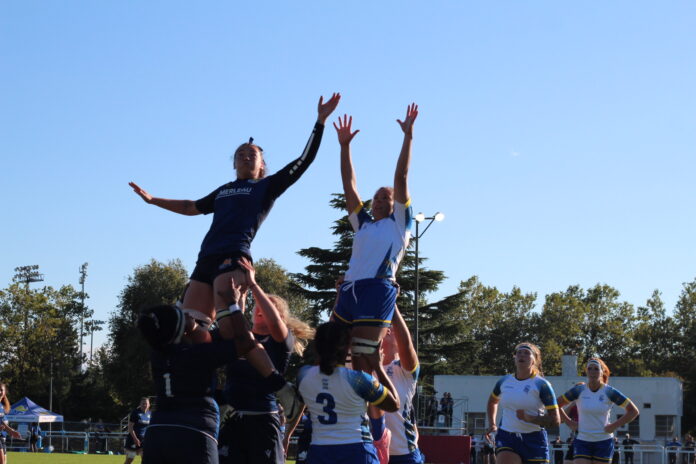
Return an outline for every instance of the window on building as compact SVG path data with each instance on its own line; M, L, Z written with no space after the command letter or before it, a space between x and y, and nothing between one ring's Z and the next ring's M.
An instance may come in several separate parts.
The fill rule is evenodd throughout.
M655 438L672 438L675 434L675 426L676 416L670 415L655 415Z
M633 420L633 421L626 425L625 425L618 430L617 436L621 436L626 433L628 433L633 437L637 439L640 435L640 415ZM617 420L624 416L621 414L617 414Z
M476 436L479 436L483 434L487 431L486 422L486 413L474 413L470 412L466 414L467 433L472 433Z

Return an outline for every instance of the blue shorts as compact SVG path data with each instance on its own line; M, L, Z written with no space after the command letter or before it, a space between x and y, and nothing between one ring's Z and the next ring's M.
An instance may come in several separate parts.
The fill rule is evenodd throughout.
M366 326L387 327L391 326L391 320L393 316L398 291L396 286L392 280L375 278L346 282L340 286L337 304L333 313L335 319L353 326Z
M425 464L425 458L418 448L412 452L408 454L404 455L389 455L389 464Z
M614 439L608 439L594 442L581 440L576 438L573 444L575 458L592 460L596 461L607 462L611 462L614 449Z
M352 444L330 445L310 445L306 463L309 464L379 464L379 460L377 456L376 449L372 443L350 443Z
M523 433L512 433L499 428L496 435L496 445L495 454L497 455L501 452L507 451L515 453L519 455L524 463L549 463L549 454L546 429L535 432Z
M238 262L240 258L245 258L252 262L251 257L242 252L231 252L231 253L211 255L199 258L189 280L193 280L212 285L217 276L241 268ZM229 264L224 262L230 260Z

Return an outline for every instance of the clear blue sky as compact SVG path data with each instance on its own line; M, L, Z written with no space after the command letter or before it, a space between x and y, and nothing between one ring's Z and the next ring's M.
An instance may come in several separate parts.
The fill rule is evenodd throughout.
M430 267L444 270L448 277L437 297L454 292L460 281L476 273L485 284L508 290L514 285L540 296L577 284L588 287L602 281L619 289L626 301L640 306L657 287L671 311L684 282L696 278L696 215L694 211L696 159L696 3L690 1L544 2L501 1L249 2L23 1L3 1L0 9L0 193L5 201L0 230L0 287L9 284L16 265L40 264L48 285L77 284L80 263L89 262L87 287L97 318L106 319L133 268L149 261L181 258L190 271L211 216L182 217L143 203L126 184L132 179L158 197L197 199L234 177L229 155L251 135L264 148L270 171L277 170L301 152L313 124L317 97L339 90L344 97L337 112L354 114L354 125L361 130L353 145L359 190L366 199L380 186L391 182L402 135L396 123L412 100L421 106L415 132L411 187L415 212L445 212L446 220L433 226L420 243ZM340 190L337 140L329 125L315 164L277 203L253 244L254 258L272 257L293 273L308 264L294 253L302 247L332 245L329 228L337 213L328 206L329 195Z

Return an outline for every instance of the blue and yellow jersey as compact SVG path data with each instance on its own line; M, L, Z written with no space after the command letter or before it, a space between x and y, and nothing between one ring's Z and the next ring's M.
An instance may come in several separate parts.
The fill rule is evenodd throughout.
M602 385L598 390L594 392L585 384L575 386L563 394L563 398L569 402L575 401L578 409L578 439L585 441L602 441L610 438L614 435L604 432L604 428L609 422L610 412L614 404L624 408L627 406L630 400L618 390L608 385Z
M516 410L521 409L531 415L541 415L558 408L554 391L550 383L542 377L534 376L524 380L517 380L514 375L509 374L499 379L492 392L493 397L499 400L499 428L512 433L527 433L542 430L539 425L520 420L516 415Z
M412 371L408 371L402 367L400 360L394 360L389 365L385 366L385 370L393 384L400 401L400 409L395 412L388 412L385 414L387 426L392 433L389 449L389 455L406 455L417 449L418 432L414 424L411 419L413 410L413 405L412 400L416 391L416 386L420 371L420 365L417 365Z
M371 375L343 367L336 367L330 376L321 372L318 366L305 366L299 371L297 380L299 391L312 418L312 445L330 445L372 442L372 438L367 413L367 403L380 404L388 396L388 391Z
M355 232L349 268L345 275L345 281L353 281L374 278L383 278L394 279L398 267L410 240L413 215L409 200L404 204L394 201L394 211L390 216L378 221L374 220L361 204L356 210L349 215L349 220Z

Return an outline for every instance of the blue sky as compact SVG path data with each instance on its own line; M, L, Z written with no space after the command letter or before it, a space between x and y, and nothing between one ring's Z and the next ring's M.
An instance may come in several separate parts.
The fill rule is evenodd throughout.
M542 296L575 283L587 287L600 282L615 286L627 301L640 306L657 287L671 311L683 283L696 278L695 199L696 3L684 1L544 2L208 2L55 2L5 1L0 7L0 194L6 199L0 236L0 286L9 285L15 266L39 263L49 285L77 284L80 263L89 262L87 290L97 318L106 319L133 268L149 261L181 258L190 271L211 216L184 217L144 204L126 185L131 179L158 197L196 199L235 177L229 159L236 146L251 136L264 148L270 171L276 171L300 153L312 127L318 97L338 90L344 95L336 114L350 113L361 132L352 143L359 190L364 199L391 179L402 136L395 119L403 117L408 102L417 101L421 111L415 129L411 190L415 212L445 212L446 221L434 225L420 243L429 267L444 270L448 277L438 296L454 293L460 281L476 273L484 283L507 291L514 285ZM254 258L271 257L294 273L308 264L295 251L308 246L331 246L330 224L338 216L327 204L331 193L341 190L335 130L328 126L317 160L303 178L278 201L253 244Z

